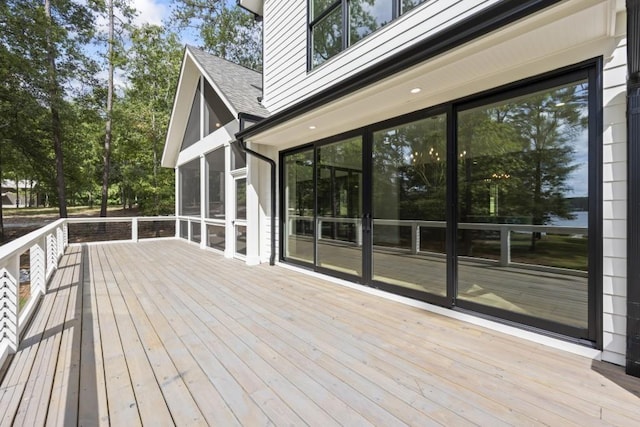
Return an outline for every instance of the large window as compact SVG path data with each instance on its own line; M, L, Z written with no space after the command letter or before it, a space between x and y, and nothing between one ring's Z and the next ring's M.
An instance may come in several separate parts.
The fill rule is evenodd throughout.
M283 189L283 260L304 264L316 270L445 306L462 308L582 340L597 341L599 321L597 317L602 277L601 204L598 186L602 179L597 92L597 71L593 63L572 70L542 76L485 93L372 125L283 153L281 160Z
M309 24L310 34L309 68L314 68L348 47L352 45L400 15L414 8L426 0L310 0Z
M589 200L588 81L584 79L531 92L482 105L461 109L458 116L458 298L464 301L525 316L538 318L586 330L588 325L588 284L589 252L588 213Z
M181 145L181 151L189 147L201 139L200 131L201 109L201 95L200 84L197 85L192 103L183 141Z
M190 216L199 217L201 213L200 175L200 159L197 158L179 167L180 193L180 202L179 204L180 210L179 214L185 216Z
M204 103L206 112L204 116L204 136L208 135L223 126L232 121L234 117L222 100L217 94L206 80L204 80Z

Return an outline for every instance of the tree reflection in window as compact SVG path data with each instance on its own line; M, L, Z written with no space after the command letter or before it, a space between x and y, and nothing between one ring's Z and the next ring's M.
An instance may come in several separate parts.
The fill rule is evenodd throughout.
M309 17L310 41L311 49L309 53L310 57L310 68L316 67L379 28L387 24L400 15L414 8L426 0L312 0Z

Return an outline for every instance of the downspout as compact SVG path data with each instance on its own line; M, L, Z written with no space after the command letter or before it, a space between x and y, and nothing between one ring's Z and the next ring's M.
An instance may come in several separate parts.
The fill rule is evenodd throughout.
M271 185L270 189L271 193L270 221L271 225L271 252L269 262L270 266L275 266L276 242L276 238L275 234L276 226L276 165L275 161L261 154L246 147L246 144L243 138L238 138L233 144L237 143L237 146L243 151L248 154L268 163L270 164ZM243 131L247 120L254 123L263 119L264 118L241 112L238 114L239 124L239 132Z

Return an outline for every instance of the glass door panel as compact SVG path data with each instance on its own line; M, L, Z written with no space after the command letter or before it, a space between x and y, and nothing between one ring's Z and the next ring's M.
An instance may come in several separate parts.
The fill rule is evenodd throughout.
M317 149L316 171L317 175L317 213L316 222L317 238L316 242L317 266L356 276L362 276L362 205L363 199L362 138L358 137L322 146Z
M373 199L372 204L373 226L373 269L372 280L445 297L447 288L446 275L446 132L447 127L446 114L439 115L373 133L373 164L372 173Z
M588 327L589 298L588 273L588 144L587 121L588 115L587 80L573 83L462 111L458 114L458 299L495 311L508 312L508 317L535 325L543 321L587 331Z
M313 264L314 260L315 215L314 204L314 181L313 149L287 155L284 159L284 247L285 260L294 260L306 262Z

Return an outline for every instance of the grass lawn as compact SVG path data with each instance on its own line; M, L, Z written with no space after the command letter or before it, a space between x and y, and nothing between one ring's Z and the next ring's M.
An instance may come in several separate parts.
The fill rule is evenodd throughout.
M3 216L8 219L10 218L23 217L58 217L59 211L57 207L41 207L37 208L3 208ZM100 211L100 207L75 206L73 207L68 207L67 209L69 216L98 216ZM108 213L124 212L134 216L135 209L131 211L123 211L121 206L108 206Z

